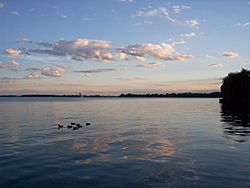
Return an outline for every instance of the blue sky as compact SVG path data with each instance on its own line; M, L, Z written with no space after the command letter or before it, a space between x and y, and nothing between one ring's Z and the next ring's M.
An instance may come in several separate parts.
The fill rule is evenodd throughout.
M232 71L238 71L242 68L250 68L250 0L213 0L209 1L201 0L170 1L158 0L107 0L103 1L97 0L86 1L46 0L42 1L34 0L19 1L15 0L0 0L0 21L1 25L0 36L0 94L49 93L76 93L81 92L85 94L115 94L131 92L136 93L197 92L219 91L222 78Z

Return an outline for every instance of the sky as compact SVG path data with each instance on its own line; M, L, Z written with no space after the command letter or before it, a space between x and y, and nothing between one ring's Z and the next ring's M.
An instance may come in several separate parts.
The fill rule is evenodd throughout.
M0 0L0 94L76 94L80 93L85 94L118 95L122 93L140 93L207 92L219 91L223 78L230 72L239 71L243 68L250 69L250 0L129 0L42 0Z

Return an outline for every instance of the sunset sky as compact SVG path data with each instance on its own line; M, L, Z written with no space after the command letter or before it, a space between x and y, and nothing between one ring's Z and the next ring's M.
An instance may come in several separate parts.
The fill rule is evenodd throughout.
M239 71L243 68L250 68L250 0L136 0L43 0L0 0L0 94L25 94L29 93L72 94L109 94L116 95L123 93L205 92L218 91L220 87L222 78L232 71Z

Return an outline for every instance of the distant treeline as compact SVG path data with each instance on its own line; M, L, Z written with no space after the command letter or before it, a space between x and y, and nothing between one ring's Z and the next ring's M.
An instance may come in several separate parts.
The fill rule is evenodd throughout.
M122 97L127 98L131 97L131 98L135 97L140 98L146 97L157 98L162 98L167 97L172 98L176 97L197 98L202 98L200 97L207 98L217 98L221 97L221 93L220 92L204 93L193 93L187 92L189 93L175 93L157 94L134 94L130 93L126 94L120 94L119 96L105 95L61 95L43 94L34 94L16 95L0 95L0 97L70 97L74 98L78 97Z
M188 97L190 98L195 97L200 98L198 97L213 98L217 98L221 97L221 93L219 92L213 92L211 93L174 93L158 94L132 94L130 93L126 94L122 94L118 97L156 97L154 98L160 97L158 98L163 97Z

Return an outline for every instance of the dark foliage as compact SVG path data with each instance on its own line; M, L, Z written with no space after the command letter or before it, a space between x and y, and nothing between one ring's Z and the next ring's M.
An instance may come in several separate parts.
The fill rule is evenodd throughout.
M231 101L240 101L238 100L245 101L250 101L250 70L242 69L242 72L230 73L223 79L223 84L221 87L221 93L224 100Z

